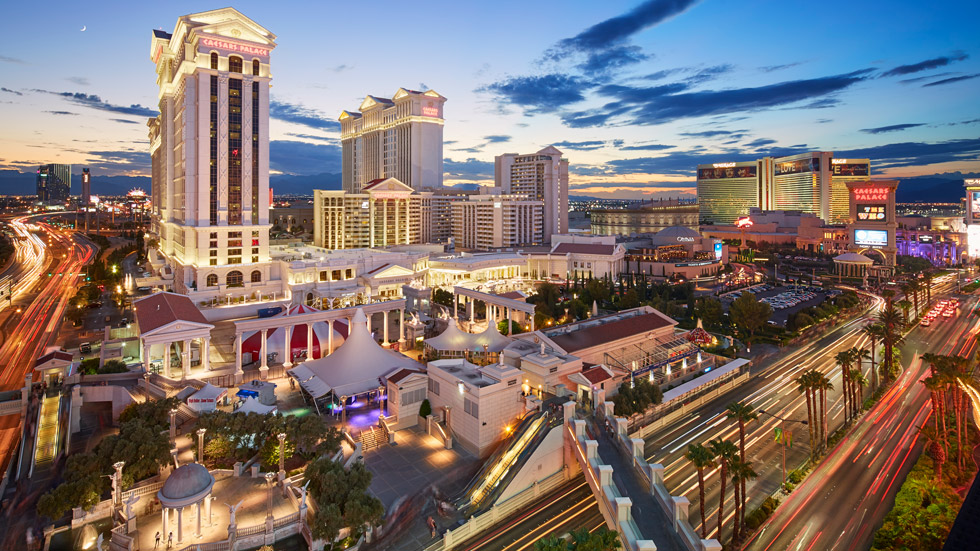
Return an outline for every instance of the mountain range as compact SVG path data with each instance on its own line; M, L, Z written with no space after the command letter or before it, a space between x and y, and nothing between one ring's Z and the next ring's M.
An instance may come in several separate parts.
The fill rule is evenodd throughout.
M901 178L897 194L897 203L918 202L935 202L958 203L964 197L963 180L969 178L980 178L980 173L967 173L954 172ZM272 175L269 180L274 196L283 195L311 195L313 189L342 190L340 173L323 173L311 175ZM92 176L92 193L96 195L122 195L135 188L141 188L148 192L150 188L150 178L146 176ZM36 184L35 172L26 173L13 170L0 170L0 195L22 195L34 193ZM81 178L79 174L74 174L72 180L71 194L76 195L80 193ZM573 198L585 200L591 198L583 196L572 196ZM456 187L470 187L467 183Z

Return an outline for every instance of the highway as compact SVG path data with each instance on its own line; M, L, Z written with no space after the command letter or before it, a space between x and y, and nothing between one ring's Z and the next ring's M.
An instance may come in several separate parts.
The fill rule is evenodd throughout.
M899 488L922 451L918 428L924 424L931 412L929 393L921 381L929 375L929 368L919 357L926 352L973 357L977 344L976 336L980 320L970 314L977 305L977 298L971 296L960 310L958 317L926 328L918 327L912 331L902 349L903 357L911 360L896 384L869 413L864 421L851 432L785 502L747 545L746 549L765 551L788 550L864 550L870 548L874 534L892 505Z

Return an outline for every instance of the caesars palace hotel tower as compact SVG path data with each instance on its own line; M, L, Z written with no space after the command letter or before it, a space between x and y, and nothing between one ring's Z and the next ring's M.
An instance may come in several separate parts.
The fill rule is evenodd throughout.
M159 240L158 251L174 273L174 291L196 299L254 297L283 291L277 264L269 261L269 113L270 57L276 36L231 7L180 17L172 34L154 29L151 44L151 59L156 66L160 115L148 121L152 164L152 235Z

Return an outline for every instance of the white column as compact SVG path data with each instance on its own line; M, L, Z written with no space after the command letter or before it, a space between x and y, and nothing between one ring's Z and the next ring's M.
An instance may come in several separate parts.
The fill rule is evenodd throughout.
M292 367L292 352L291 348L292 326L286 326L284 329L284 344L285 358L283 364L286 369ZM308 351L312 349L308 341Z
M398 318L399 326L399 343L405 343L404 325L405 321L404 314L404 309L398 309L399 314Z
M386 309L383 313L383 346L388 348L390 344L388 336L389 326L388 328L389 322L388 312Z
M203 340L203 347L201 352L202 356L202 364L205 371L210 371L210 337L204 337Z
M167 508L162 506L161 511L161 521L162 525L160 530L162 538L165 543L167 536Z
M164 374L167 378L171 378L171 354L172 342L167 342L165 345L165 351L163 363L164 367Z
M150 345L145 342L144 339L142 350L143 348L143 361L144 371L149 374L150 368Z
M202 510L201 503L200 501L196 503L197 509L197 526L196 524L197 532L197 537L200 538L202 537Z
M236 333L235 344L235 357L236 361L235 366L235 384L241 384L243 379L242 356L242 333Z
M332 354L334 345L333 340L334 324L334 320L328 320L328 354ZM321 356L323 355L321 350Z
M313 349L313 337L314 339L313 324L311 323L307 323L307 343L308 357L312 359ZM321 350L321 357L323 355Z
M268 370L267 355L267 329L261 329L261 336L260 355L261 359L260 370L263 373L262 378L265 378Z
M177 542L180 543L183 541L182 536L182 515L183 507L177 507Z
M186 378L190 376L191 351L190 350L191 340L183 340L182 345L181 355L182 359L182 371L183 369L182 377Z
M209 527L212 522L212 502L214 498L211 494L207 494L209 495L205 498L205 513L208 519Z
M508 308L507 311L507 334L508 336L512 335L512 324L513 324L512 320L513 310L512 308Z
M371 333L371 325L372 321L373 313L368 313L366 316L366 324L368 332Z

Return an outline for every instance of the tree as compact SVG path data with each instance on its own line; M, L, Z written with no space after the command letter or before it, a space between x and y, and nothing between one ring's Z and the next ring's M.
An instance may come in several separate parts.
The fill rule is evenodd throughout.
M576 551L614 551L620 549L621 545L620 539L618 533L604 528L595 532L591 532L586 528L581 528L571 533L572 541L568 549Z
M882 327L882 343L884 347L884 358L883 362L884 374L884 379L887 381L893 370L893 350L904 342L904 337L901 335L900 330L902 320L891 301L886 301L885 307L880 311L878 320Z
M346 471L343 464L334 461L328 457L322 456L307 465L303 481L309 485L310 495L317 504L317 510L312 527L313 536L327 542L325 549L342 549L346 547L336 541L342 528L349 528L351 539L355 541L369 529L381 525L384 514L384 505L367 491L372 479L372 473L366 469L363 463L356 462Z
M609 300L609 288L603 280L599 279L589 279L585 286L583 297L585 303L591 303L593 300L600 304Z
M745 525L745 512L747 499L746 490L746 481L758 477L757 473L752 468L751 463L737 458L730 467L732 475L733 484L738 488L738 501L736 504L737 513L736 514L736 535L733 536L733 541L737 543L744 537Z
M872 370L871 369L872 377L872 393L877 392L878 382L877 383L878 376L877 369L875 360L876 344L879 343L883 335L883 330L881 325L877 323L869 323L863 327L862 332L870 339L870 347Z
M663 394L659 386L650 382L647 377L638 377L631 382L625 382L620 385L617 395L613 397L614 409L614 414L628 417L645 412L652 405L662 403Z
M856 364L856 369L849 374L849 380L851 383L851 400L854 416L857 416L863 404L863 386L867 385L867 380L864 376L861 367L863 360L870 360L870 354L867 349L856 347L852 347L849 351L853 362Z
M906 299L902 299L895 304L902 309L903 313L904 320L905 326L909 326L909 311L912 307L912 303Z
M729 420L733 420L737 421L739 430L739 438L740 458L745 462L745 423L758 418L758 414L754 412L754 408L751 404L744 402L733 402L727 406L726 416Z
M819 396L819 411L815 412L820 430L818 432L818 439L826 446L828 437L827 428L827 391L835 389L831 380L819 371L813 370L814 374L814 388Z
M729 441L719 438L709 442L709 447L717 461L720 469L720 497L718 517L718 538L720 541L724 520L724 510L726 495L726 483L728 479L731 465L737 458L737 454L738 450L735 444Z
M640 304L637 292L636 290L631 288L632 289L627 290L620 301L620 308L624 309L637 308Z
M705 328L712 329L719 327L723 318L723 307L720 301L714 298L708 297L696 300L695 309L695 313L697 317L701 319Z
M808 423L811 451L816 449L815 443L817 436L814 432L818 430L818 425L814 422L815 418L814 384L813 375L813 369L799 375L796 379L798 393L805 396L806 400L808 417Z
M760 302L756 299L755 295L749 292L743 292L731 305L729 309L729 314L732 321L739 330L747 334L748 338L747 344L751 345L751 340L755 332L762 328L767 322L772 314L772 309L768 304Z
M431 302L445 306L452 309L454 306L455 295L451 292L440 288L433 290Z
M850 368L852 361L851 350L844 350L839 352L835 356L835 361L841 370L842 380L842 394L844 406L845 422L849 419L850 410L849 406L850 384L849 382Z
M933 277L934 277L932 273L928 271L924 271L922 275L922 284L926 292L926 308L931 304L931 292Z
M704 481L704 469L709 468L714 466L714 456L709 449L700 444L689 444L685 457L697 468L701 520L702 524L701 530L702 538L707 539L707 528L705 512Z

